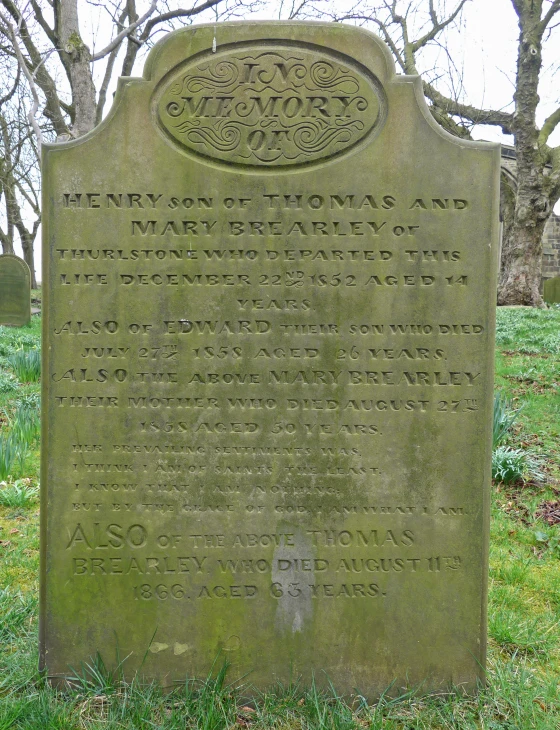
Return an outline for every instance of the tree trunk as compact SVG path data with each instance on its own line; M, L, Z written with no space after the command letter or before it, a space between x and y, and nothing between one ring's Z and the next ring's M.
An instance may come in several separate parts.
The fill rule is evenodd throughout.
M78 137L92 130L96 123L96 94L91 71L91 53L81 38L79 26L77 0L60 0L58 7L58 25L62 49L60 53L68 73L72 89L72 96L74 111L72 130L73 136Z
M33 250L34 237L30 234L21 235L21 241L23 253L23 257L29 267L31 275L31 288L37 288L37 284L34 261L34 248Z
M515 178L510 172L503 169L502 167L500 185L500 220L502 224L502 245L501 250L503 250L503 240L510 241L511 229L514 224L515 212L516 184ZM505 269L504 262L501 258L500 265L500 272Z
M539 149L536 111L539 100L538 85L542 64L542 33L541 18L542 0L533 1L521 0L517 6L520 34L518 50L514 121L513 122L517 163L517 188L515 198L515 213L512 227L504 237L502 247L502 269L498 290L498 303L543 307L544 303L539 292L542 266L542 237L546 222L552 210L550 198L547 192L544 171L546 160Z
M127 47L121 74L123 76L129 76L131 75L135 60L139 49L139 45L133 38L129 37L127 43ZM129 24L134 23L138 18L135 0L127 0L126 4Z
M4 235L0 235L0 243L2 247L2 254L14 254L13 242L8 236Z
M498 290L498 305L522 305L543 307L544 303L539 290L541 279L542 238L545 222L541 221L537 222L533 226L519 225L516 220L510 227L504 226L502 244L501 269Z
M542 262L542 239L545 226L551 211L549 198L544 190L544 178L534 167L528 176L523 166L518 166L518 175L513 218L511 215L511 194L502 193L502 209L505 214L502 243L501 266L498 288L498 305L520 305L543 307L544 303L540 293Z

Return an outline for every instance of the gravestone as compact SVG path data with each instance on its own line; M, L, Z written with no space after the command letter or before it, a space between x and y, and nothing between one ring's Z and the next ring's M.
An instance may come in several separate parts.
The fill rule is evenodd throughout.
M550 304L556 303L560 303L560 277L555 277L544 281L543 288L543 297L545 301Z
M126 656L125 669L170 685L189 676L206 676L216 658L229 660L231 679L246 675L260 689L278 680L332 681L339 691L374 696L389 687L421 685L424 692L454 683L472 691L484 675L494 320L500 157L498 145L454 139L438 127L425 106L420 78L397 76L388 50L374 35L351 26L287 22L204 25L170 34L152 50L142 78L122 78L110 117L83 139L44 147L44 275L47 297L42 563L41 664L56 679L99 652L107 664Z
M26 262L14 254L2 254L0 258L0 325L23 326L29 323L31 318L31 308L30 271Z

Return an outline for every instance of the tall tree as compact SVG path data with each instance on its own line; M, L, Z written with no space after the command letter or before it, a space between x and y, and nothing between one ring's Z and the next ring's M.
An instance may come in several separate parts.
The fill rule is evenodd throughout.
M560 146L552 147L548 144L550 136L560 122L560 106L551 114L539 129L536 119L539 98L538 93L539 79L542 69L542 56L544 39L550 40L555 17L560 11L560 0L545 2L541 0L511 0L517 16L520 33L518 46L516 88L514 96L515 108L510 128L514 135L517 160L517 180L513 224L504 237L502 248L502 267L497 300L502 304L523 304L542 305L542 300L539 291L542 251L542 238L546 222L560 196Z
M247 16L259 0L196 0L191 8L171 8L167 0L138 0L110 0L104 3L113 33L97 50L88 48L79 18L77 0L0 0L0 49L18 66L31 95L29 120L40 141L43 128L51 128L55 135L79 136L93 128L103 116L112 79L118 74L130 75L139 56L159 32L196 19L209 19L204 13L213 12L216 17ZM540 127L537 122L543 46L556 40L560 0L510 0L520 28L517 57L517 73L511 110L477 108L458 95L444 93L436 73L424 77L424 91L435 119L452 133L469 138L473 125L494 125L513 137L517 156L517 178L503 176L502 207L505 217L498 299L499 304L543 305L540 288L543 229L560 195L560 147L549 146L550 136L560 122L560 107ZM354 6L341 12L337 0L269 0L267 6L269 16L296 19L325 19L363 23L378 32L388 44L402 73L418 74L420 56L433 45L444 45L445 30L457 23L468 0L356 0ZM455 49L448 46L444 50L452 63Z
M504 218L500 275L498 287L498 304L544 306L540 291L542 256L542 238L546 223L560 197L560 147L548 146L550 136L560 122L560 107L550 114L541 127L537 122L539 99L538 90L542 67L543 44L557 42L560 14L560 0L510 0L518 21L517 71L511 111L478 108L439 91L437 81L424 80L424 91L434 116L447 130L460 136L469 136L473 125L492 125L500 128L505 135L513 135L517 162L517 174L514 182L508 176L502 175L502 210ZM359 3L348 13L334 15L335 20L353 20L368 24L375 28L389 45L399 68L406 74L418 74L418 55L432 43L441 43L441 32L457 19L468 0L458 0L452 9L445 11L445 0L382 0L369 8ZM453 58L453 48L446 47L447 56ZM418 22L418 15L424 13L425 23Z
M253 0L196 0L187 8L172 8L167 0L138 0L107 0L99 6L106 14L106 22L100 24L105 30L106 37L98 50L91 49L84 39L87 35L80 17L78 0L0 0L0 58L6 72L3 77L15 79L11 87L0 91L0 199L4 204L0 217L0 241L5 251L13 251L14 233L18 234L35 283L33 243L40 221L40 214L37 202L38 150L44 138L49 140L79 137L94 128L102 119L108 92L116 75L131 75L136 61L144 48L149 47L160 32L173 29L177 24L185 24L200 16L215 20L251 10ZM31 228L24 225L27 219L32 219ZM80 10L86 10L86 3L82 3ZM36 139L31 140L31 129Z
M37 141L25 115L25 107L29 102L25 87L21 84L17 66L6 64L4 60L0 81L0 242L3 253L14 253L15 244L18 239L23 251L24 258L30 268L32 276L31 285L36 286L34 267L33 247L40 222L40 212L39 199L40 184Z

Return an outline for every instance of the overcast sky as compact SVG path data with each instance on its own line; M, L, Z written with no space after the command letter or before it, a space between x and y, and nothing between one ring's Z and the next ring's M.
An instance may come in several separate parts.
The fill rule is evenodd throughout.
M512 111L512 97L515 78L516 50L518 35L517 19L510 0L469 0L463 12L461 22L453 29L446 31L445 43L462 75L464 100L475 106ZM560 103L560 86L554 76L560 65L560 27L545 46L543 69L539 91L542 102L539 108L539 125ZM78 0L82 21L87 28L85 41L91 46L99 48L110 40L104 36L110 29L102 3L91 4ZM420 59L420 72L426 71L434 66L444 71L447 65L446 53L434 49ZM504 137L499 128L488 126L473 130L473 136L477 139L486 139L512 145L512 137ZM278 17L277 3L271 3L266 10L259 12L259 19ZM549 144L560 144L560 127L550 139ZM134 75L141 76L143 61L142 57L134 68ZM344 7L347 0L333 0L339 13ZM36 243L37 255L37 272L40 278L39 236ZM209 12L200 17L200 22L210 22L214 15ZM448 91L443 76L437 84L443 93ZM456 0L447 0L448 7L454 7ZM555 209L560 214L560 202ZM139 13L143 12L139 2Z
M516 52L518 33L517 19L510 0L468 0L463 10L460 22L440 36L462 74L464 90L463 101L486 108L513 110L512 101L515 78ZM555 35L545 46L544 67L540 92L543 102L539 109L539 124L560 104L559 83L554 84L553 73L560 65L560 27ZM80 3L89 16L90 45L105 45L108 39L101 38L103 29L109 27L106 22L107 14L98 3L91 4ZM436 64L443 74L447 67L447 58L445 53L434 48L419 59L420 71L424 72ZM504 138L499 128L482 127L473 134L477 138L513 143L511 138ZM280 2L276 0L265 0L266 6L251 18L277 19ZM353 5L353 0L314 0L317 8L333 8L339 13ZM198 22L211 22L214 18L214 10L196 17ZM141 75L143 60L139 58L134 70L134 75ZM283 8L288 10L292 3L299 4L299 0L284 0ZM459 0L439 0L453 9ZM560 128L550 141L560 145ZM442 93L447 90L443 76L438 84ZM421 0L416 4L427 8L427 0Z
M473 106L513 111L512 101L515 79L517 45L519 34L517 19L510 0L470 0L465 9L463 26L449 33L451 50L460 49L463 63L466 98ZM560 86L554 76L560 66L560 27L544 46L543 69L539 91L542 101L539 107L539 124L560 105ZM513 140L503 136L499 128L485 127L477 130L474 137L499 141L512 144ZM560 144L560 128L550 138L550 144Z

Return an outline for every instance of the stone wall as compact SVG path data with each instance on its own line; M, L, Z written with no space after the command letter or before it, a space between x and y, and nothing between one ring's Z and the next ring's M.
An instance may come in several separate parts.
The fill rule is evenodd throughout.
M543 281L560 275L560 216L553 213L547 223L543 237L543 250L542 273Z
M543 237L542 278L542 282L550 278L560 276L560 216L553 213L546 225ZM508 146L502 145L502 168L514 182L516 177L517 168L515 152L513 148Z

